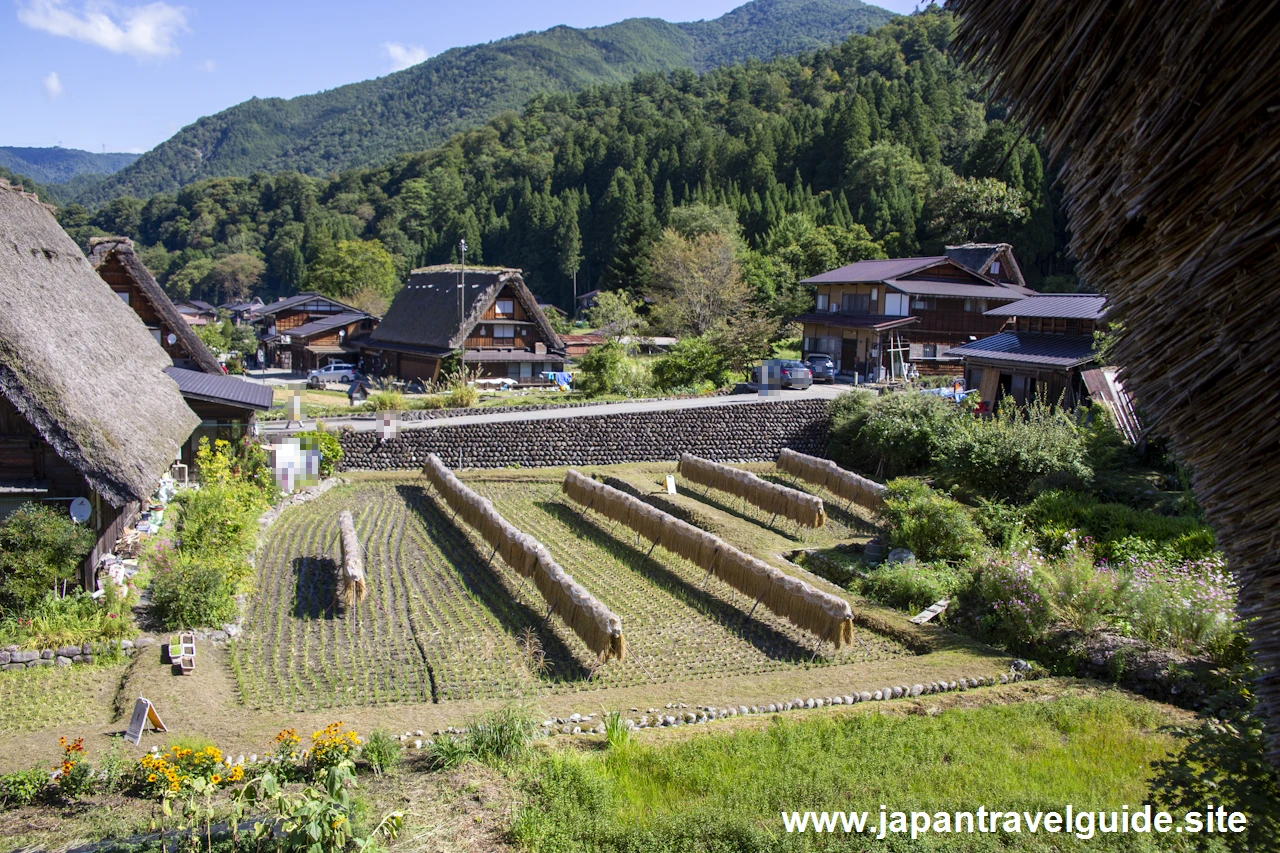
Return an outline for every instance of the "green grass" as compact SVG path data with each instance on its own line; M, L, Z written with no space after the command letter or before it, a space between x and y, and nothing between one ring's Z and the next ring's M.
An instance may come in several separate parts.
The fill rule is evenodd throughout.
M0 726L6 731L36 731L48 728L82 726L110 720L112 699L121 677L125 663L79 665L65 668L51 667L39 669L0 672Z
M1147 796L1151 762L1171 754L1174 739L1160 728L1170 722L1156 707L1114 694L945 711L935 716L894 716L876 713L843 713L796 722L776 718L760 730L700 737L654 747L635 744L607 753L551 753L525 771L528 806L515 816L513 835L532 850L604 850L859 849L846 835L787 835L782 827L781 810L859 810L877 815L882 804L892 810L967 811L982 805L998 809L1120 808L1124 803L1139 807ZM989 836L949 838L939 849L1008 849ZM1014 849L1061 849L1062 837L1004 836ZM925 839L913 846L908 838L879 843L874 849L922 849L941 838ZM1107 839L1097 837L1079 846L1105 850ZM1139 837L1126 836L1124 849L1141 849ZM1058 846L1042 844L1052 837Z

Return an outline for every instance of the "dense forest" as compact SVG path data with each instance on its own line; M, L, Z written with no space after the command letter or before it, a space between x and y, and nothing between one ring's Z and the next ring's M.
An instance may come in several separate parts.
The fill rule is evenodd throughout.
M140 155L131 153L96 153L82 150L57 147L29 148L18 147L0 147L0 166L13 172L22 174L39 183L64 183L82 175L106 175L114 173L136 161Z
M445 52L410 68L379 78L293 99L255 98L191 124L120 173L80 191L77 200L97 204L125 194L144 197L210 177L288 171L319 175L386 162L396 155L444 143L452 133L474 128L503 111L518 109L533 95L545 92L576 92L595 84L624 83L639 73L688 68L700 71L753 58L766 59L822 48L889 21L892 13L856 0L753 0L715 20L673 24L654 18L630 19L603 27L580 29L564 26Z
M75 204L61 210L61 222L82 242L94 233L127 233L144 247L144 258L174 295L219 299L254 292L268 298L308 287L309 269L322 260L329 267L336 247L384 247L400 281L413 266L456 260L458 239L468 240L468 262L520 266L537 295L569 308L575 270L579 289L645 286L651 249L680 207L718 210L735 220L742 246L741 266L758 294L786 301L798 278L866 254L866 238L890 257L937 251L947 242L975 239L1012 242L1030 283L1055 290L1073 286L1059 209L1037 145L983 100L977 80L947 53L955 24L950 14L931 9L815 53L712 70L701 76L689 71L639 75L629 83L534 97L519 114L507 113L432 150L398 157L387 165L316 179L293 173L207 180L145 201L121 197L94 213Z

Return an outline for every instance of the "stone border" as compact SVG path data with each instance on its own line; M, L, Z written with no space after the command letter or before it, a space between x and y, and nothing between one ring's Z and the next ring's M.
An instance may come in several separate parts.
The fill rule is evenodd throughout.
M78 645L70 645L40 650L22 650L16 645L9 645L0 650L0 670L7 671L53 667L69 667L73 665L94 663L97 657L114 648L127 656L139 649L154 645L156 641L150 637L143 636L133 640L88 642Z

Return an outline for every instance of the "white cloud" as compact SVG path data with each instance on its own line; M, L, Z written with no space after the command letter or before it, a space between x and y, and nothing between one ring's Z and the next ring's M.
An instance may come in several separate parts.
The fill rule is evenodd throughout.
M43 87L48 98L52 100L62 94L63 88L59 75L55 72L51 72L43 79Z
M141 6L117 6L101 0L87 0L81 10L68 8L63 0L25 0L19 4L18 17L23 24L34 29L96 45L113 52L128 54L140 59L174 55L179 53L174 38L180 33L188 31L185 9L160 2L154 2Z
M395 42L386 42L381 45L383 54L391 60L391 71L398 71L423 62L430 56L424 47L413 45L407 45Z
M213 73L216 69L216 64L214 60L210 59L206 59L197 66L197 70L207 73Z

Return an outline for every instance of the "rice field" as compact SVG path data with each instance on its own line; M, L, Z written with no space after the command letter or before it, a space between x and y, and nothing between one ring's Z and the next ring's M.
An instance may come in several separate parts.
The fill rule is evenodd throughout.
M576 506L560 492L563 471L468 473L463 481L490 500L509 521L544 544L564 569L622 619L629 650L627 659L595 668L595 655L547 609L533 585L510 569L429 490L425 478L363 480L336 488L316 500L288 510L266 535L257 557L258 579L232 659L242 701L249 706L304 710L344 706L484 699L526 699L569 691L665 683L877 660L911 654L894 640L861 630L854 645L834 653L827 644L813 660L816 638L759 607L747 618L754 603L681 558L637 540L632 533ZM333 608L339 512L350 509L366 551L367 599L344 612Z

